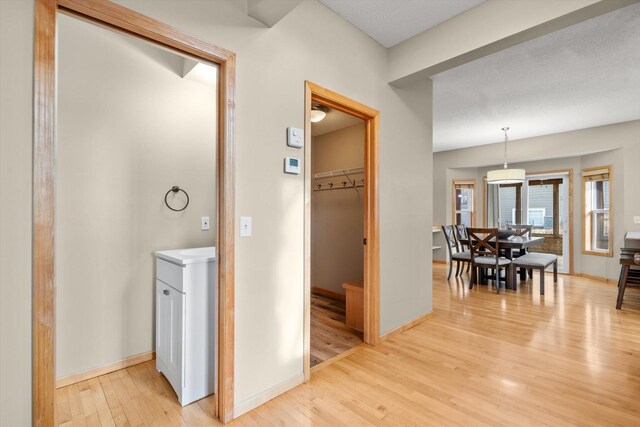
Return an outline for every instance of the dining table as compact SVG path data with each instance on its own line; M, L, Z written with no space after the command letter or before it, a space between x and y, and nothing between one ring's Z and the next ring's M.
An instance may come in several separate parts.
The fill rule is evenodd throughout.
M501 252L504 251L504 256L508 259L513 260L514 251L517 250L520 254L525 252L530 248L542 244L545 239L543 236L524 236L513 235L509 236L498 236L498 246ZM457 240L464 246L470 247L469 238L465 237ZM520 280L526 280L526 269L521 269L520 274ZM481 283L484 283L484 276L482 268L481 271ZM511 287L515 289L515 284Z

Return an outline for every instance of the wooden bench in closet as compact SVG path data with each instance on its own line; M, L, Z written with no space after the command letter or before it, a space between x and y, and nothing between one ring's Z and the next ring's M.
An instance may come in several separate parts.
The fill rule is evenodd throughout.
M364 301L363 284L360 282L346 282L341 285L346 290L346 325L351 328L362 332L364 327L364 309L363 305Z

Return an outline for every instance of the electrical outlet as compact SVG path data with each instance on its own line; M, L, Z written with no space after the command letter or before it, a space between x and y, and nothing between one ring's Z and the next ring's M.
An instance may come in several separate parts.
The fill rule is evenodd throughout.
M640 224L640 216L634 216L634 224Z
M209 217L205 216L206 217L201 217L201 230L209 230L210 228Z

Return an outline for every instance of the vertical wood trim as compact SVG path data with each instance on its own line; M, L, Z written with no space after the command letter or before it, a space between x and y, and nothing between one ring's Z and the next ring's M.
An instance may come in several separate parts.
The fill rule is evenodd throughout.
M234 268L235 216L235 55L231 52L199 40L172 27L106 0L35 0L34 83L33 262L33 423L36 427L54 425L55 385L54 356L55 352L54 259L55 149L56 13L60 11L101 26L107 27L209 62L220 64L218 135L218 278L219 282L218 355L218 391L215 396L217 416L225 423L232 420L234 401Z
M310 116L312 105L312 92L309 84L305 81L305 111L304 118L305 122L304 131L304 137L305 141L304 148L304 219L304 299L303 362L304 382L309 381L311 372L310 359L310 348L311 292L311 196L312 146L311 125Z
M306 80L305 85L305 205L304 283L304 310L303 367L305 380L309 381L311 372L310 365L310 257L310 240L311 226L310 222L311 202L311 126L309 120L312 102L317 102L345 113L365 120L365 193L364 236L367 240L364 250L364 342L375 345L380 341L379 262L379 125L380 115L378 111Z
M574 235L573 237L574 229L574 220L573 216L574 212L574 192L573 173L572 169L567 170L569 177L569 241L569 250L570 254L569 265L569 274L574 274L574 250L573 243Z
M483 202L482 208L483 210L483 219L482 223L485 228L487 227L487 222L488 224L487 217L487 201L488 197L487 190L487 180L486 176L482 176L483 184L483 198L482 196Z
M55 374L55 300L54 277L54 256L55 134L55 96L56 66L55 62L56 26L56 0L35 0L34 62L33 173L33 256L32 260L33 278L32 345L33 369L32 373L33 401L33 426L50 426L54 424Z
M365 247L365 267L364 296L365 300L364 311L365 319L364 342L374 345L380 342L380 335L379 326L380 320L379 277L379 116L378 112L366 122L366 135L367 141L365 148L366 197L365 228L367 243Z
M227 60L220 64L219 90L218 161L218 244L220 249L218 261L219 321L218 362L218 391L216 401L217 415L223 423L230 422L234 416L234 373L235 333L235 55L231 55Z

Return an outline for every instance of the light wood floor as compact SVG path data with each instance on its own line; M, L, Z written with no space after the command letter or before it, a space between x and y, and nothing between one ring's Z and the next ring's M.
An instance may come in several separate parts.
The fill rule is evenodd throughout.
M312 367L318 364L342 353L362 343L362 334L346 326L345 321L345 302L325 295L312 293L311 300L311 320L310 324L311 332L310 346L311 362Z
M311 381L288 392L232 422L233 426L309 425L330 426L374 425L395 426L493 425L514 426L540 425L553 426L640 426L640 289L629 289L622 311L615 310L616 286L587 279L563 276L554 288L549 275L545 297L539 297L536 274L534 284L525 284L516 292L509 291L496 295L493 288L479 286L470 291L467 287L468 278L446 281L444 266L434 265L434 314L423 323L376 347L362 346L346 357L312 374ZM58 390L58 418L63 425L218 425L207 417L212 411L210 399L180 409L166 380L153 369L153 361Z

